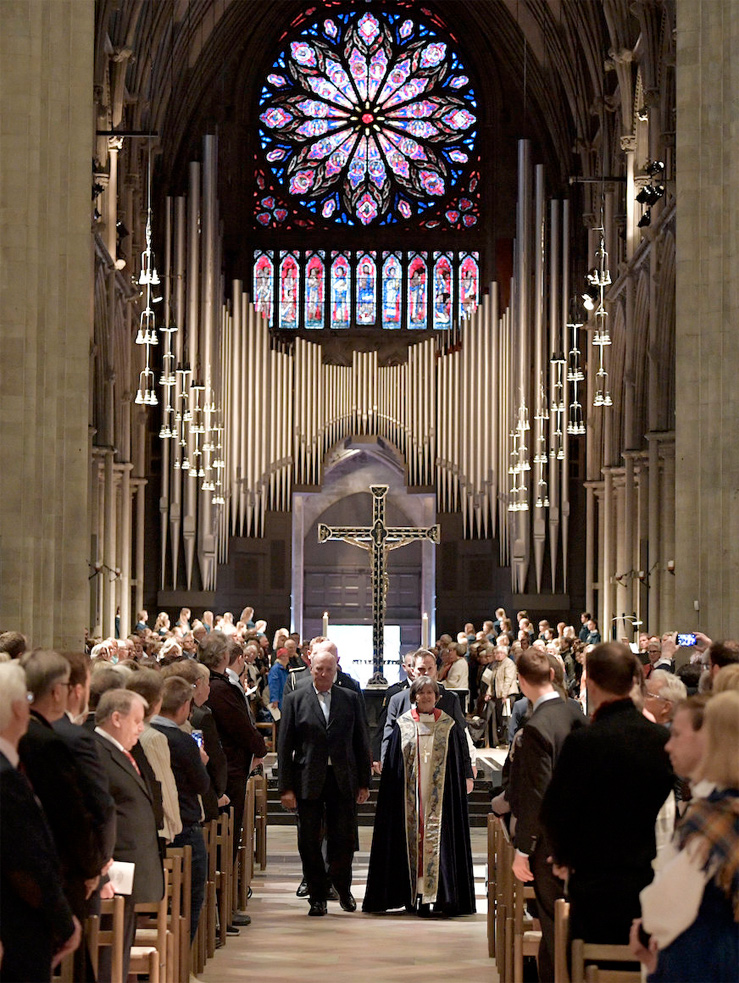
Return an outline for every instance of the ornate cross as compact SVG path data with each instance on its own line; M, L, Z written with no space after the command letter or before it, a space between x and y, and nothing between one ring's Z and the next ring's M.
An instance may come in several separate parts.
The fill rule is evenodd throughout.
M329 541L345 541L371 553L371 574L373 617L373 667L375 675L382 675L384 660L384 630L387 592L388 588L387 555L390 551L420 540L429 540L438 545L440 541L440 528L438 524L427 528L402 526L394 527L385 525L385 510L388 485L374 485L369 487L373 497L373 524L368 527L350 526L330 527L321 523L318 527L318 539L320 544Z

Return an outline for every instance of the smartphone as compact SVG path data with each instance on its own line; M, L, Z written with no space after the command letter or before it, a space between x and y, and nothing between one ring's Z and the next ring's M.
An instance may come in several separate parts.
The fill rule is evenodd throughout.
M696 642L696 633L677 633L677 646L688 647L695 646Z
M201 749L204 747L204 739L202 730L194 729L192 732L192 736L195 741Z

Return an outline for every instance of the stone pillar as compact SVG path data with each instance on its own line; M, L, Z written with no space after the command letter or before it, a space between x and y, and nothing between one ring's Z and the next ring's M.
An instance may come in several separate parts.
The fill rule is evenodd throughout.
M737 57L739 46L739 5L733 0L678 0L677 9L677 199L680 221L676 263L676 474L676 533L675 610L694 619L695 626L714 638L739 638L739 511L737 507L739 468L736 435L739 430L739 346L735 343L739 315L739 169L736 164L739 147Z
M91 159L92 155L94 0L6 0L2 4L0 104L0 222L0 273L3 302L0 308L0 453L4 463L0 485L0 626L25 632L32 646L81 647L89 617L87 513L88 493L88 357L92 320Z
M651 634L661 633L660 584L662 572L660 566L661 551L660 536L661 525L660 518L660 491L659 434L651 433L647 435L649 444L648 457L648 472L649 476L648 493L648 561L647 580L649 591L648 625Z

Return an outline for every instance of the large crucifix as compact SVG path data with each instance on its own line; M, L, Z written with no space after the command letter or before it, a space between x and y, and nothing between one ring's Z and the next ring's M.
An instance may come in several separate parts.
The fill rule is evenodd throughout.
M384 659L384 628L388 586L387 557L390 551L420 540L428 540L438 545L440 541L440 528L438 524L429 527L387 526L385 522L385 510L388 485L371 485L370 490L373 497L373 524L367 527L355 526L330 527L320 522L318 528L318 539L320 544L329 541L344 541L369 552L371 556L371 575L373 618L373 670L375 675L383 673Z

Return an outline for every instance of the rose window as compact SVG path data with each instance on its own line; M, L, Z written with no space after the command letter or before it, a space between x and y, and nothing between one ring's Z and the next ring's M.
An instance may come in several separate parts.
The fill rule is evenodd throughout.
M324 17L306 26L285 46L274 63L262 91L259 116L262 147L277 181L292 198L324 220L363 226L406 222L443 203L471 166L476 138L476 102L470 79L452 44L419 18L364 9Z

